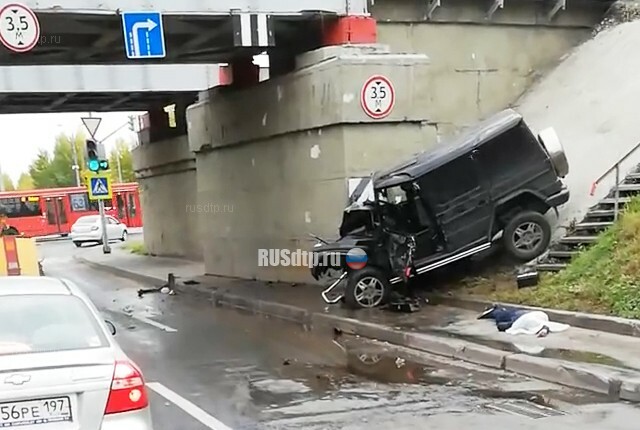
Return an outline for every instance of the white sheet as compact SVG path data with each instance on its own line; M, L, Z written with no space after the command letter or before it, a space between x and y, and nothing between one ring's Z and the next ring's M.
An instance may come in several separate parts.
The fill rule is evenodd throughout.
M569 325L550 321L548 316L545 312L539 311L531 311L519 317L506 332L507 333L513 335L520 335L524 334L529 335L536 335L545 327L547 327L550 333L556 333L565 331L571 327Z

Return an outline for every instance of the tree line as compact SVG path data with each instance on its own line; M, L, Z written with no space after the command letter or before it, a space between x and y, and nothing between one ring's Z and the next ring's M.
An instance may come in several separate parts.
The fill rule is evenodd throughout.
M84 153L86 137L80 133L74 135L60 134L56 139L53 151L40 150L29 166L27 171L22 173L15 184L7 174L2 174L2 180L6 191L39 189L43 188L68 187L76 185L76 178L74 168L73 146L75 146L80 167L81 183L85 186L85 176L87 169ZM123 182L132 182L136 180L134 172L130 145L122 139L118 139L114 148L109 152L110 175L113 183L120 182L118 167L118 158L120 158L120 166Z

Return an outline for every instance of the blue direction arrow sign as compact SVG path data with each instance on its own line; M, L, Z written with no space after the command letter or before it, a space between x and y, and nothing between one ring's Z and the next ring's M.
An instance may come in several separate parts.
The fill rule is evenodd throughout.
M112 200L112 193L110 179L108 176L93 176L89 178L88 187L88 192L90 200Z
M129 59L139 59L164 58L166 54L162 17L161 12L122 12L122 21L126 54Z

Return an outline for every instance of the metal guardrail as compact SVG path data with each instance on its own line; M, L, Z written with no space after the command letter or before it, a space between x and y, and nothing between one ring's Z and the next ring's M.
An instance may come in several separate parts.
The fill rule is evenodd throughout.
M590 194L592 196L594 195L597 187L607 176L613 172L615 172L615 180L614 191L615 195L614 200L614 220L618 220L619 210L619 201L620 195L619 191L620 179L620 167L621 163L628 159L632 155L640 148L640 142L639 142L596 180L592 184Z

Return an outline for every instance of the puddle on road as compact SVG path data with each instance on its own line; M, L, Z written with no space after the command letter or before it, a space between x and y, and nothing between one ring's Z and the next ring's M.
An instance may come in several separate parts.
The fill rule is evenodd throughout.
M294 359L284 361L278 371L280 379L266 378L259 378L249 381L253 399L267 405L295 403L312 394L322 398L334 396L355 387L347 397L353 399L375 399L380 397L380 393L360 388L365 385L374 383L376 387L395 387L400 390L407 386L454 386L450 376L441 375L441 369L384 351L377 347L353 347L347 342L325 339L327 351L332 348L341 359L331 364L324 364L301 362Z
M363 377L376 382L390 384L402 384L447 385L452 383L450 378L436 375L438 369L433 366L428 366L424 364L409 360L405 358L388 355L384 355L362 351L352 350L347 352L347 363L346 368L347 372L357 376Z
M480 388L481 389L471 389L470 393L481 397L495 399L508 399L526 401L544 407L551 407L551 402L549 397L545 396L546 392L514 391L505 392L500 390Z
M604 396L596 393L584 391L572 390L563 390L515 391L505 391L493 389L479 388L473 388L468 391L472 395L489 399L502 400L512 400L525 401L540 406L554 409L557 402L561 402L575 406L596 404L601 403L615 403L615 401L608 399Z
M287 428L304 428L314 420L322 421L326 416L338 414L365 414L373 408L382 408L394 411L428 416L433 414L478 412L483 413L509 413L535 419L564 414L556 404L557 394L552 385L543 383L541 391L535 388L518 390L509 387L526 385L525 378L496 371L484 370L488 374L480 375L476 371L439 361L422 360L391 347L382 347L361 339L346 340L333 338L332 347L342 352L344 360L341 364L328 366L313 365L292 361L282 365L279 374L280 380L269 378L250 382L252 400L265 406L264 415L269 421L292 426ZM567 390L567 399L576 396Z

